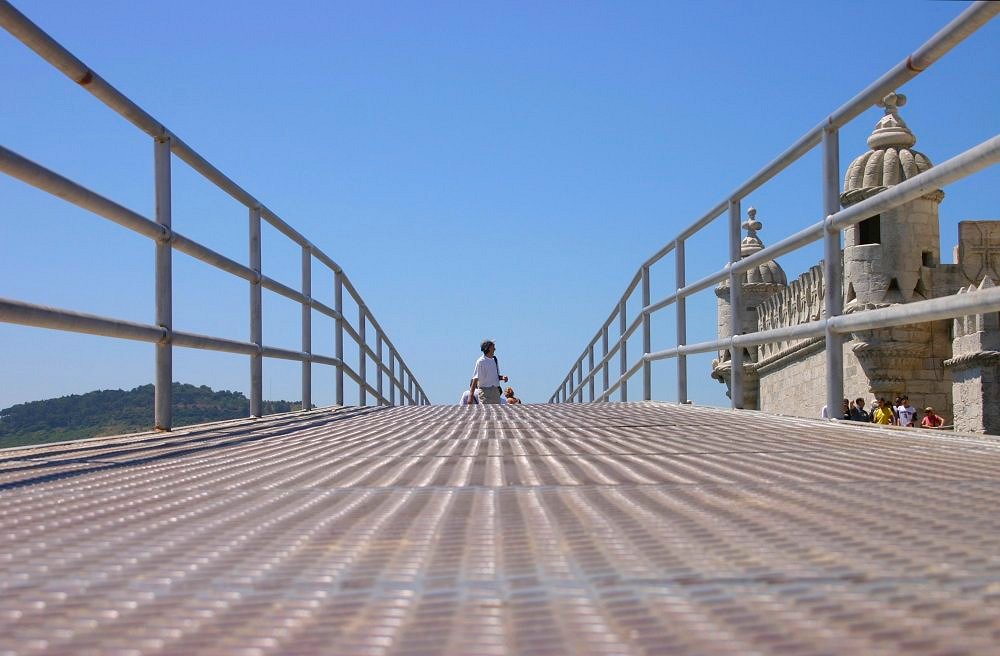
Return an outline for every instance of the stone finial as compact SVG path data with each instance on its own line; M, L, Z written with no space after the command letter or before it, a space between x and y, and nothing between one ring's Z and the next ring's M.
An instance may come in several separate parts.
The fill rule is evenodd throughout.
M756 220L756 208L750 207L747 212L748 219L740 225L747 231L747 236L742 239L741 246L741 257L745 257L762 249L763 244L756 232L762 228L762 223Z
M741 227L747 230L747 238L756 238L756 232L762 229L762 223L756 220L756 208L750 207L747 212L748 220L743 223Z
M898 108L904 106L907 100L906 96L902 94L896 94L895 92L891 92L875 104L880 107L884 107L886 115L893 115L897 117L897 120L901 120L898 116Z
M905 95L892 92L876 103L880 107L884 108L885 112L883 117L878 121L873 132L868 138L867 142L870 148L874 150L891 147L906 148L912 147L916 143L917 139L907 126L905 122L899 115L899 108L905 105L907 100Z
M783 286L787 284L785 273L774 260L769 260L743 272L743 285L752 285L761 283L767 285L778 285ZM764 245L756 233L763 228L761 222L756 220L757 210L751 206L747 211L748 219L742 223L741 227L747 231L747 235L743 238L740 244L740 252L741 258L745 258L763 249ZM717 293L721 290L728 290L728 281L724 278L716 289ZM728 291L722 292L728 295Z

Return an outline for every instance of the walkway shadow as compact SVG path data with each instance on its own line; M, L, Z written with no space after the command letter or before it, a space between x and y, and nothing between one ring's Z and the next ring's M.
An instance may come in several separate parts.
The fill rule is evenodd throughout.
M67 444L65 449L34 456L28 454L0 459L0 467L8 463L25 463L22 467L14 466L0 470L0 476L35 471L39 472L37 476L0 484L0 492L116 469L127 468L199 453L212 451L286 435L303 430L370 415L389 410L389 406L368 407L334 411L326 416L248 420L245 424L214 427L209 423L174 439L169 433L151 434L148 439L123 445L107 443L77 446ZM102 462L94 456L104 458L143 453L150 454L132 459L114 462ZM90 463L95 466L71 470L47 473L42 472L69 465ZM60 458L55 461L32 461L39 457L51 458L78 452L78 457ZM154 440L156 444L144 444Z

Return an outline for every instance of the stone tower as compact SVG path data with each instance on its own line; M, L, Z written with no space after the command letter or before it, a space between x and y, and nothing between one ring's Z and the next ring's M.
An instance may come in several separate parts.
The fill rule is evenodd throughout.
M933 274L940 261L940 245L938 207L944 196L942 191L936 190L924 196L876 216L870 217L846 230L846 246L844 254L844 287L847 312L931 298L933 294ZM897 112L907 101L904 95L890 94L878 104L886 111L867 140L870 149L855 159L846 172L841 202L846 207L873 196L890 187L932 168L931 162L924 154L912 149L917 139Z
M868 218L846 230L844 268L845 314L935 297L935 272L940 262L940 244L938 210L945 193L937 190L890 210ZM950 381L944 381L942 362L951 355L947 321L859 332L855 334L852 349L869 380L871 391L877 396L890 397L906 392L950 410ZM870 149L855 159L847 169L840 203L846 208L933 167L928 157L912 148L918 140L899 115L899 108L906 104L906 96L890 93L878 104L886 111L867 140ZM916 372L936 371L931 380L915 381L912 375Z
M954 320L953 357L945 362L953 375L954 413L954 426L956 430L1000 435L1000 312L959 317ZM988 273L978 286L972 285L960 288L958 293L973 293L996 286Z
M741 280L743 306L740 310L740 320L741 334L754 332L758 330L756 308L765 300L784 289L787 284L785 272L775 261L770 260L743 273ZM744 378L744 409L759 409L759 378L755 364L759 358L759 348L745 349L743 356ZM729 280L723 280L715 290L718 300L717 319L719 340L731 336L731 315ZM763 249L764 245L756 234L763 226L756 218L756 209L750 207L747 212L748 220L741 225L748 233L741 243L741 259ZM712 377L727 385L727 396L730 390L732 365L730 351L724 350L712 364Z

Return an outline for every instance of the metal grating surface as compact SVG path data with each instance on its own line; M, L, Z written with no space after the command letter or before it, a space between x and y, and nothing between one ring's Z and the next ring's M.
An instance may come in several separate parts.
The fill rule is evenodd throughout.
M856 426L658 403L555 406L344 409L204 426L177 432L0 452L0 654L634 654L1000 654L1000 440Z

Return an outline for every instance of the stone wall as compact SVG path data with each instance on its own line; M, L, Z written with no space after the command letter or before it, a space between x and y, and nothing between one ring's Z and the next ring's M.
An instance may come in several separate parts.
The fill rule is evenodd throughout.
M790 355L765 366L760 369L760 403L762 411L796 416L813 417L820 417L822 408L825 404L825 369L826 361L825 344L820 340L810 340L807 344Z
M760 395L762 410L789 415L811 417L820 417L825 402L826 376L826 360L825 341L821 338L816 338L795 351L760 368ZM843 345L844 379L844 395L851 400L861 397L866 401L865 410L871 410L872 396L869 390L869 381L852 350L855 342L849 341Z

